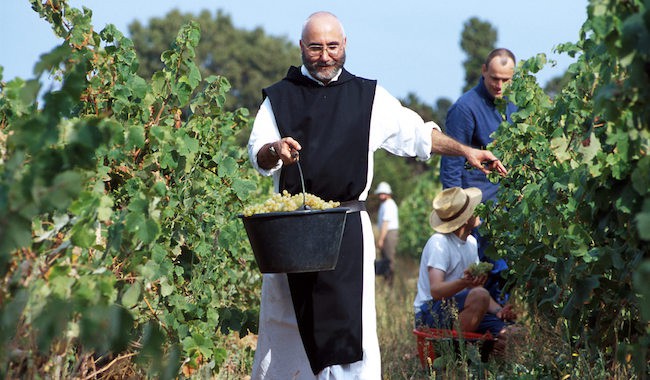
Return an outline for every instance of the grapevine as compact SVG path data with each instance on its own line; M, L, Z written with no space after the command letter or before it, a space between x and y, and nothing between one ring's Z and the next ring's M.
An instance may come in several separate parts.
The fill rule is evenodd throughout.
M607 347L604 357L612 368L620 366L645 378L648 368L650 278L646 275L650 269L650 188L649 184L650 108L650 52L647 48L650 31L648 2L591 0L588 9L588 19L581 29L581 42L561 44L557 49L577 59L567 70L572 78L555 97L551 98L538 86L535 75L546 63L546 56L542 54L521 62L506 94L519 108L512 116L513 124L505 123L498 129L491 147L510 169L508 176L500 180L502 187L497 203L484 210L482 231L492 243L485 255L506 257L510 265L509 280L516 289L525 289L524 299L539 318L537 325L557 329L574 349L584 349L595 358L603 347Z
M245 161L246 151L236 142L236 134L248 125L248 110L225 111L222 103L231 85L225 77L213 76L203 78L193 58L201 36L197 22L183 25L170 49L161 55L163 67L150 78L140 78L133 43L110 24L98 34L91 24L91 12L70 7L66 1L31 1L34 10L50 23L63 43L36 63L36 77L49 73L63 79L58 91L45 92L39 105L39 80L0 82L0 279L0 321L0 378L96 378L99 372L105 377L174 379L178 373L190 373L207 361L216 372L224 365L228 333L236 330L240 337L255 331L258 317L255 306L259 297L259 274L251 270L253 255L235 215L254 192L263 190L253 180L255 172ZM114 376L103 372L99 364L130 357L130 373Z

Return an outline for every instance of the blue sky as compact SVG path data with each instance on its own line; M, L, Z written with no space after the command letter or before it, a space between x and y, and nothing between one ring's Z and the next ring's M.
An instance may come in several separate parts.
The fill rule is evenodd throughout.
M92 10L95 29L99 32L107 23L115 24L119 30L128 35L127 25L136 19L145 24L153 17L164 17L172 8L194 14L207 9L214 13L218 9L230 15L236 27L247 29L262 27L267 34L286 37L297 44L304 19L314 11L327 10L337 15L344 25L348 39L346 69L357 75L375 80L400 99L412 92L429 105L442 96L453 100L460 96L464 80L463 60L465 56L459 44L463 25L470 17L477 17L496 28L498 35L497 45L511 49L519 59L527 59L539 53L545 53L558 64L554 67L547 67L537 77L542 86L549 79L562 73L573 60L569 56L553 54L553 48L561 43L578 41L580 28L586 19L588 0L510 0L498 1L472 0L438 1L433 0L369 1L336 0L326 2L269 0L129 0L72 0L68 2L76 7L86 6ZM3 0L0 6L0 66L4 67L4 81L17 77L31 78L33 68L39 56L60 43L47 24L32 10L28 0Z

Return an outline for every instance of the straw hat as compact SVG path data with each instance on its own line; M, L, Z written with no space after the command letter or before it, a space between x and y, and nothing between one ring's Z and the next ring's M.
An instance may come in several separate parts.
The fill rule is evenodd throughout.
M386 182L380 182L377 187L374 193L377 194L392 194L392 191L390 185Z
M482 196L481 190L475 187L464 189L457 187L446 189L439 193L432 202L433 210L431 213L429 220L431 227L436 231L442 233L448 233L456 230L468 221L468 219L472 216L477 205L481 202Z

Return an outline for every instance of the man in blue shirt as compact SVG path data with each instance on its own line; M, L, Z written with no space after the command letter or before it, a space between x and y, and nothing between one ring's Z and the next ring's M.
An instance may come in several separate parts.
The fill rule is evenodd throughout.
M505 120L510 121L510 115L516 111L516 106L508 101L506 108L506 114L502 115L495 105L495 99L503 96L504 87L513 77L516 59L514 55L509 49L500 48L492 51L487 57L482 67L482 75L477 85L459 98L449 110L446 119L446 133L460 142L473 147L483 149L493 140L491 136L497 129L501 122ZM487 178L481 171L465 168L465 159L461 157L451 157L443 156L441 160L440 178L444 189L454 187L459 187L463 188L476 187L482 191L482 202L495 201L499 185L491 182ZM493 262L494 266L489 280L485 285L494 299L500 302L505 302L505 295L501 294L503 279L500 273L508 268L503 258L495 261L486 257L484 252L488 243L487 239L480 236L476 228L473 233L477 239L479 247L479 258L483 261Z

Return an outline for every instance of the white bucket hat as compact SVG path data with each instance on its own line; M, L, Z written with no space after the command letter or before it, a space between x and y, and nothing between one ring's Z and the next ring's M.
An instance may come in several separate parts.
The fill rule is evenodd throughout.
M481 190L475 187L464 189L457 187L452 187L444 190L438 194L432 202L433 210L430 215L429 221L432 228L436 231L442 233L447 233L455 231L468 221L468 219L472 216L477 205L481 202L482 196Z
M386 182L380 182L377 187L374 193L375 194L392 194L392 191L390 185Z

